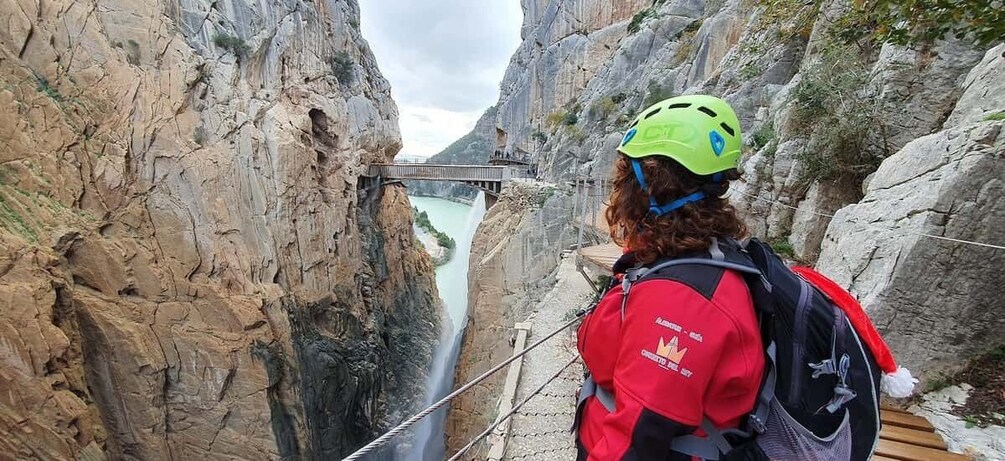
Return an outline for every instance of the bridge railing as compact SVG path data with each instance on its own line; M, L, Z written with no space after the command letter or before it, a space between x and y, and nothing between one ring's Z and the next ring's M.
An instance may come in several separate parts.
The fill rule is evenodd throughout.
M456 181L485 181L500 182L515 178L531 177L527 168L500 166L463 165L408 164L407 164L374 164L369 167L368 175L372 177L379 176L386 179Z

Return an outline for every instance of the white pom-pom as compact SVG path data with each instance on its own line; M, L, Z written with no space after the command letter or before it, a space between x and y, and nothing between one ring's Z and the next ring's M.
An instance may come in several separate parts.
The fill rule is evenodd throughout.
M913 377L908 369L899 366L896 372L884 374L881 380L881 390L888 395L895 398L903 398L910 397L916 384L919 380Z

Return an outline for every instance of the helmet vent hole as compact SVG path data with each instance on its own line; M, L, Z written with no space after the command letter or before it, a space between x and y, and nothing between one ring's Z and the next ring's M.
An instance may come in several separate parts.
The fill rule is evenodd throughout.
M717 117L717 113L710 109L706 107L703 106L698 108L698 110L713 118Z
M638 125L639 121L640 120L636 120L629 126L629 130L636 127Z
M678 109L687 108L691 106L691 104L689 103L678 103L670 105L666 108L669 109Z
M725 123L721 123L720 125L730 136L734 136L735 138L735 132L730 126Z
M645 117L643 118L647 119L657 114L663 109L660 108L658 108L654 110L645 115Z

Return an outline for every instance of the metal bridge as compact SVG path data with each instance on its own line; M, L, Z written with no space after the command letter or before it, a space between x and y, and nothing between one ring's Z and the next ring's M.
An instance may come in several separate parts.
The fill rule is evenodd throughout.
M447 165L425 164L371 164L366 175L383 181L422 180L460 182L479 189L496 198L501 191L503 183L513 178L528 178L532 177L530 168L523 166Z

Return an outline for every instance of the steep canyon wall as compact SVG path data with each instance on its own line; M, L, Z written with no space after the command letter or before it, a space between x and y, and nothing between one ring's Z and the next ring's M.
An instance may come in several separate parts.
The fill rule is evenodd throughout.
M367 163L390 161L401 145L391 93L360 33L356 0L278 1L4 0L0 10L0 166L0 451L20 459L329 459L346 454L421 404L427 366L439 329L438 305L429 258L415 247L407 198L401 187L380 188L360 178Z

